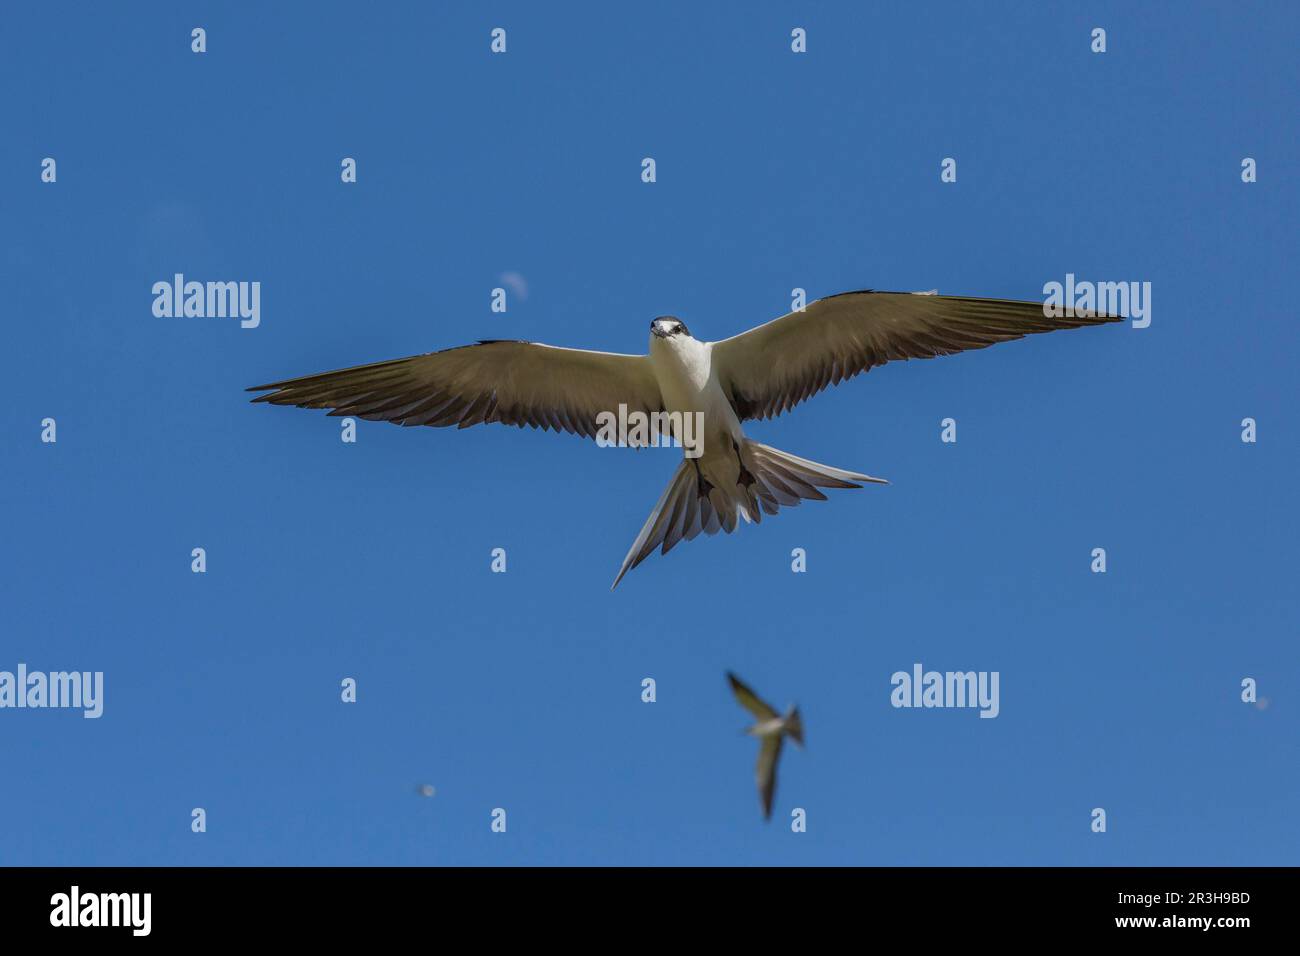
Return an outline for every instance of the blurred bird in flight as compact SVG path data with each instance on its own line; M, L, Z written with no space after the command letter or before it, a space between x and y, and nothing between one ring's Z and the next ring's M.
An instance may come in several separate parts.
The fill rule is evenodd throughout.
M788 735L801 749L803 744L803 726L797 706L792 706L782 715L760 698L733 673L728 672L727 677L736 700L759 721L745 731L759 739L759 753L756 768L755 777L765 820L770 819L776 785L777 767L784 739Z

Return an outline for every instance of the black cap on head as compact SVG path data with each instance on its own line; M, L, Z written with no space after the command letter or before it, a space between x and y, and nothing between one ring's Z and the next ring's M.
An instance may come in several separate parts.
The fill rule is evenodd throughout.
M689 331L683 322L673 316L666 315L657 317L650 323L651 331L656 335L662 338L666 338L680 334L690 337Z

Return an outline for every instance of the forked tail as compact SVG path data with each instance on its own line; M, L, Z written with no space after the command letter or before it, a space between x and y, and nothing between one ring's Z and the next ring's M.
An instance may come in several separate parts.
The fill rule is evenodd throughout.
M616 588L622 577L658 547L664 555L682 540L691 540L702 532L710 536L723 529L729 534L737 525L737 518L759 524L763 511L772 516L782 507L794 507L803 499L827 500L818 488L861 488L856 482L889 483L881 479L817 463L744 438L739 449L738 478L727 485L716 484L701 475L696 459L683 459L633 543L610 590Z
M801 716L797 706L793 706L786 715L785 720L785 731L801 748L803 745L803 726Z

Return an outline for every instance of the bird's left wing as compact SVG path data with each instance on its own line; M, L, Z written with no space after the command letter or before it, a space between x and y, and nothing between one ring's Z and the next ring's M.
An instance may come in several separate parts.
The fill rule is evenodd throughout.
M727 677L733 693L740 704L758 719L763 720L772 720L779 716L776 710L756 695L748 686L732 673L728 672Z
M790 314L713 345L711 354L721 382L740 420L769 418L780 414L826 388L889 361L931 357L982 348L1035 333L1119 321L1119 317L1080 312L1054 317L1045 314L1044 303L920 294L865 291L834 295L811 303L804 311Z
M387 421L407 426L419 425L464 427L492 422L569 432L588 437L597 436L601 411L619 415L619 406L649 415L662 410L662 397L647 357L553 347L538 343L498 340L255 386L248 391L267 391L252 401L330 410L332 415Z
M766 820L770 818L776 783L778 761L782 748L784 734L777 733L761 738L759 754L756 769L756 780Z

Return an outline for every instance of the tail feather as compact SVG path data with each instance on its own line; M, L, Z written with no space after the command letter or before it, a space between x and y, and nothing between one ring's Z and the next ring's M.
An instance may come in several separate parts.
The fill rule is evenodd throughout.
M720 521L722 529L729 534L733 532L737 524L736 508L732 504L730 497L724 489L714 486L709 493L709 503Z
M789 736L798 744L802 747L804 742L803 733L803 727L800 713L797 706L792 708L786 716L785 729Z
M673 497L670 510L670 517L665 527L662 549L661 553L666 554L684 535L689 518L690 496L678 494Z
M702 531L702 517L699 499L694 496L687 496L685 516L683 523L682 537L690 541ZM665 542L665 554L676 542L671 543Z
M802 500L827 500L819 488L861 488L860 482L888 484L882 479L823 465L747 439L741 443L739 469L742 482L728 488L701 478L696 462L683 458L630 548L610 590L614 590L625 575L658 548L665 554L682 540L692 540L700 534L713 535L721 530L731 534L740 520L761 524L763 512L774 516L781 507L794 507Z
M789 470L774 462L764 462L765 468L759 472L760 480L772 487L780 487L793 499L788 506L797 506L800 500L826 500L826 496L819 491L811 484ZM861 487L851 485L847 487Z
M853 482L863 482L887 484L886 480L825 465L802 458L756 442L745 441L745 450L751 451L756 460L778 467L785 472L799 477L811 484L820 487L847 488L861 487Z
M716 520L706 498L700 496L693 465L684 458L675 471L668 485L661 495L627 554L616 578L611 586L611 592L627 572L636 566L656 548L662 545L665 552L683 538L690 540L707 528L705 511ZM680 523L673 517L680 511L682 517Z

